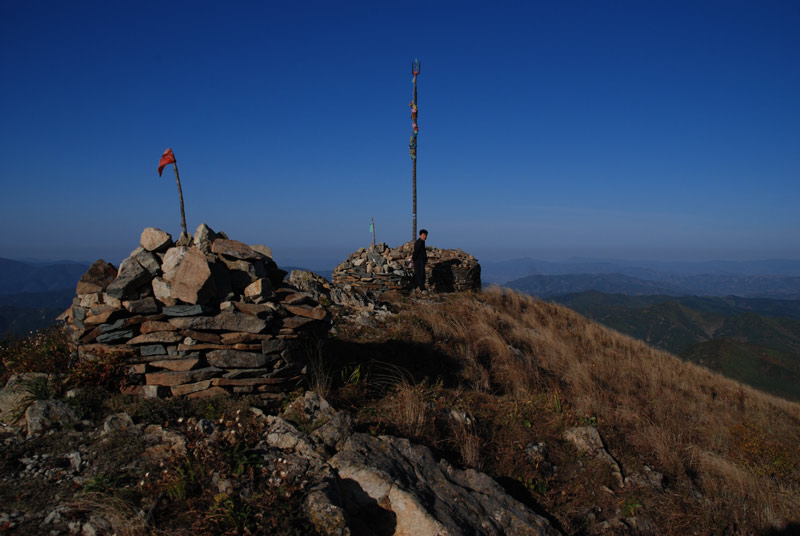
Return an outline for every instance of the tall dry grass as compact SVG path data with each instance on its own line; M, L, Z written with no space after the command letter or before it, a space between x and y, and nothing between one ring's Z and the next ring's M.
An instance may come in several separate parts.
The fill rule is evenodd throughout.
M748 534L800 520L800 405L758 391L594 323L565 308L497 287L472 295L453 295L443 301L412 309L417 323L415 336L423 337L461 362L460 380L466 389L526 399L542 392L558 392L577 414L594 417L614 456L630 465L635 460L646 460L664 473L671 487L664 497L698 497L695 502L703 503L686 516L696 531L699 525L711 532ZM680 517L683 499L665 500L663 516Z

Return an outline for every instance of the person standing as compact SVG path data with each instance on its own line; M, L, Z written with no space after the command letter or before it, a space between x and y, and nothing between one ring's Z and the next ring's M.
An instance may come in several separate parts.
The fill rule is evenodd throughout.
M412 259L414 271L414 288L420 289L420 291L425 292L425 267L427 260L427 255L425 242L428 234L427 229L421 229L419 232L419 237L415 242L412 255Z

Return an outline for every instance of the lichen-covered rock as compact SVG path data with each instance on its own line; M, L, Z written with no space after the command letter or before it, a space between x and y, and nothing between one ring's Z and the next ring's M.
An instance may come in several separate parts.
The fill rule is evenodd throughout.
M510 496L488 475L469 469L463 471L456 469L444 460L437 461L427 447L415 445L406 439L388 436L375 437L358 433L349 438L341 451L331 458L329 463L337 470L342 483L346 509L367 508L372 504L377 503L394 514L392 534L462 535L465 527L470 527L471 534L521 536L560 534L544 519Z

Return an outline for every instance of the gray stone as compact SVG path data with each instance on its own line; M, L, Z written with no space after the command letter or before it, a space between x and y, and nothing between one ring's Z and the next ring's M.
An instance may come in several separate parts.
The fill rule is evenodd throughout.
M261 256L247 245L238 241L221 238L217 238L213 243L211 248L212 252L219 255L223 255L237 259L246 260L253 260L257 259Z
M135 426L130 416L126 413L116 413L118 414L113 414L107 417L104 422L101 434L106 435L112 432L130 430L134 428Z
M211 307L201 304L187 305L182 304L180 305L176 305L165 307L161 310L163 314L169 317L186 317L211 314L216 311Z
M127 329L123 330L114 331L99 335L95 340L99 343L109 343L126 341L133 338L134 334L132 330Z
M205 330L235 331L253 333L259 333L268 326L266 321L250 315L229 311L224 311L212 317L174 317L169 319L170 323L181 329Z
M142 248L138 248L130 255L154 276L158 275L161 270L160 261L156 255Z
M222 368L235 368L250 369L264 366L268 360L264 354L233 350L211 350L206 355L206 359L210 365Z
M272 250L268 246L264 245L256 244L258 245L250 245L251 249L267 257L271 258L273 257Z
M406 439L388 436L372 437L366 434L357 433L349 437L342 449L328 461L337 470L342 483L346 508L349 504L355 508L379 505L395 514L394 525L389 533L402 534L465 535L464 527L471 527L480 535L537 536L553 536L560 534L546 520L510 496L488 475L470 469L458 470L444 460L436 460L427 447L413 445ZM374 527L376 533L382 527Z
M177 246L167 250L162 261L162 265L163 279L168 282L171 282L174 277L178 267L187 253L189 248L181 246Z
M187 371L178 371L156 372L146 374L145 378L147 385L173 386L189 383L194 383L209 379L218 376L222 371L214 366L205 368Z
M616 461L607 451L604 447L602 440L596 428L592 426L582 426L578 427L569 428L564 431L564 438L573 443L578 451L586 453L603 461L609 465L613 477L618 488L624 487L624 480L620 467Z
M101 333L106 333L123 328L125 323L125 319L121 318L112 323L102 324L99 327Z
M148 297L141 299L124 301L122 304L124 308L133 314L154 314L159 312L159 307L154 298L152 297Z
M140 239L140 243L143 249L149 252L158 252L165 251L173 244L171 234L156 228L148 227L143 230Z
M163 345L145 345L139 347L139 352L142 357L145 357L161 355L166 355L167 351Z
M259 260L251 262L239 259L232 259L221 257L221 262L227 269L232 291L237 295L241 295L246 287L258 279L266 277L268 275L263 262Z
M139 335L129 340L127 344L131 345L161 343L176 343L181 341L183 337L178 331L159 331L157 332L152 332Z
M265 278L259 278L244 289L244 295L255 303L259 303L263 301L275 298L275 293L269 279Z
M287 348L287 345L285 341L280 339L270 339L261 341L262 349L262 354L270 354L277 353L281 352Z
M167 306L172 306L176 304L176 300L171 297L170 292L170 283L160 277L155 277L152 282L153 293L156 300Z
M86 294L103 292L108 286L117 276L117 269L112 265L102 260L96 260L90 267L81 277L76 288L76 294L79 296Z
M198 226L194 234L193 242L196 247L205 253L211 252L211 247L213 242L217 237L217 235L207 224L203 223Z
M106 293L115 298L120 299L124 298L143 285L149 283L153 276L143 267L134 259L126 263L121 267L116 279L106 288Z
M49 399L47 400L35 400L25 411L25 418L27 425L28 437L56 428L60 428L77 423L78 419L71 407L58 400Z

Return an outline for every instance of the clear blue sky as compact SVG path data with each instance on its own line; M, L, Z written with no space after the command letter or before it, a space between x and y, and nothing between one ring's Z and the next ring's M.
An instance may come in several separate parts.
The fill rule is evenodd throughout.
M525 255L543 258L580 256L668 259L800 258L800 1L543 2L484 3L472 2L119 2L0 0L0 257L120 261L137 243L141 228L155 226L179 235L180 223L177 191L171 167L160 180L155 170L163 149L172 146L178 159L190 231L203 221L241 241L271 245L278 263L324 268L370 242L369 220L375 217L378 240L394 246L411 238L411 163L407 146L410 133L411 61L420 57L418 195L419 226L430 229L429 245L465 249L488 261Z

